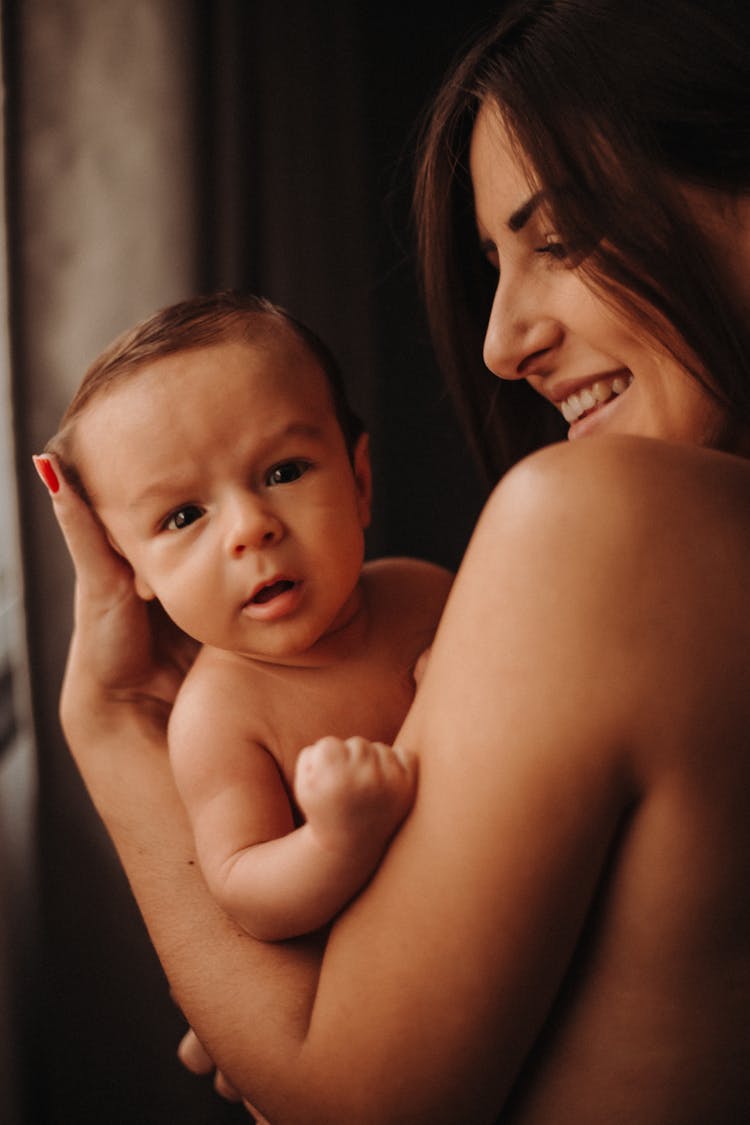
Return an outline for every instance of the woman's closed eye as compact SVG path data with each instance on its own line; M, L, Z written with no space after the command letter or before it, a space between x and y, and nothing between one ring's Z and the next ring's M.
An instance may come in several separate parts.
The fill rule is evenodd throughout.
M292 483L302 477L311 467L311 462L297 459L281 462L271 467L266 474L265 483L268 488Z
M545 236L543 244L535 248L535 253L542 255L547 255L556 260L565 260L568 256L568 252L566 246L552 235Z
M171 531L176 531L184 529L194 523L203 516L205 510L196 505L188 504L172 512L163 523L164 530Z
M497 275L500 269L499 260L499 253L496 246L490 239L481 242L479 247L481 256L483 263L493 274Z

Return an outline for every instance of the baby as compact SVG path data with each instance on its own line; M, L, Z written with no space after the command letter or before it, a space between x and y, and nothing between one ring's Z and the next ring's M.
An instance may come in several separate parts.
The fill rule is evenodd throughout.
M322 342L302 324L264 299L223 292L168 307L114 342L90 367L48 448L97 513L114 547L132 566L138 596L159 601L173 622L202 645L176 701L169 723L170 760L194 833L198 860L215 899L248 933L268 941L313 931L327 923L368 880L414 799L416 763L391 745L413 697L416 660L430 644L450 586L451 575L435 565L406 558L364 562L364 531L370 520L371 478L367 436L347 403L338 368Z

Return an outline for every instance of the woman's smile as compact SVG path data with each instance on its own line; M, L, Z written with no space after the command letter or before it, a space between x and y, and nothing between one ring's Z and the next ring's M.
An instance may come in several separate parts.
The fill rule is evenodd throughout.
M581 269L571 264L554 232L554 217L546 210L543 192L530 192L530 173L498 107L488 100L478 114L472 134L470 161L475 218L480 247L497 276L484 342L484 364L503 380L524 380L556 408L570 426L569 437L577 438L594 432L632 434L705 445L715 442L725 423L725 410L665 347L658 347L644 326L618 312L591 287Z
M570 392L559 404L559 408L567 423L572 424L586 417L626 391L632 381L632 376L627 370L608 378L598 379L592 383L584 386L578 391Z

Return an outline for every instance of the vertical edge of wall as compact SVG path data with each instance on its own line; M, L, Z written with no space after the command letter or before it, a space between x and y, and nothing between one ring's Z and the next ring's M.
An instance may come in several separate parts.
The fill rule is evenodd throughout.
M35 942L35 875L34 816L36 776L30 705L18 504L15 479L14 415L12 403L5 206L0 216L0 858L0 1118L9 1125L22 1121L22 1045L27 1011L24 996L32 986L32 953ZM5 202L5 77L0 56L0 189Z
M38 769L37 834L39 905L38 986L24 1046L29 1083L24 1091L26 1120L191 1121L190 1099L200 1103L200 1091L180 1089L181 1069L173 1056L180 1020L113 852L67 752L58 723L58 699L71 626L72 570L46 497L31 465L31 454L44 446L88 363L114 335L155 308L189 294L195 285L194 137L191 116L194 51L193 5L179 0L65 0L3 0L3 24L8 37L9 268L16 460L26 596L25 604Z

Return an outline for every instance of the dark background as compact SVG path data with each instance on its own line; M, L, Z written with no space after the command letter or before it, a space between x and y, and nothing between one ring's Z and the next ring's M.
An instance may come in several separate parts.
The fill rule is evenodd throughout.
M3 4L11 297L16 424L39 785L37 906L29 915L18 979L18 1058L24 1076L20 1121L32 1123L139 1125L247 1120L243 1112L218 1102L207 1083L183 1073L173 1054L184 1025L173 1005L121 872L66 753L57 722L56 705L70 625L71 574L42 494L28 469L30 452L43 446L86 363L113 334L158 306L200 290L235 285L263 292L312 325L335 350L373 439L376 499L370 554L415 554L456 567L481 502L476 476L432 358L417 290L409 211L415 124L448 63L478 22L499 6L474 3L267 3L250 0L131 0L8 0ZM142 270L139 255L178 220L188 216L175 239L173 265L161 251L157 269ZM162 131L133 177L148 192L124 194L123 180L150 128L150 106ZM152 202L166 175L183 185L155 220ZM160 102L169 69L178 104ZM135 78L147 55L157 62L142 80ZM125 228L136 232L123 249Z

